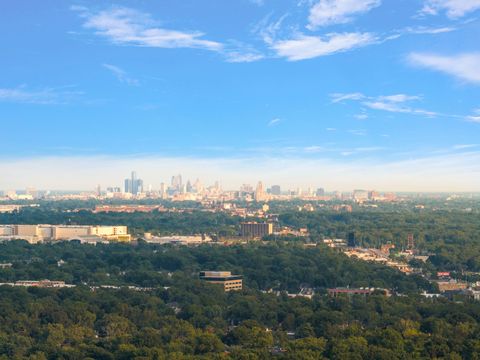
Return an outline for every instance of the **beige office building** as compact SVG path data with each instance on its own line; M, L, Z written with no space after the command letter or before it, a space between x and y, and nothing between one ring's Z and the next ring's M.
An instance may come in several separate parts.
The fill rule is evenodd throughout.
M232 275L231 272L223 271L204 271L200 273L200 279L209 282L209 283L222 285L225 292L242 290L243 286L243 276L239 275Z
M39 225L0 225L0 237L14 239L23 239L33 243L44 241L78 240L83 241L94 242L95 239L102 240L126 242L131 241L131 235L128 234L128 230L126 226L100 226L78 225L53 225L41 224Z
M241 223L241 233L242 237L255 238L261 238L267 235L271 235L273 232L273 224L271 223L261 223L251 222Z

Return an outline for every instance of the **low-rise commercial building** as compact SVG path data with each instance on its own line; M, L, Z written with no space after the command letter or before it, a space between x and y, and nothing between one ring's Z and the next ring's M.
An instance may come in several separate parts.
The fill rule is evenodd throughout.
M67 284L63 281L53 281L45 279L46 280L24 280L18 281L11 283L0 283L0 286L5 286L26 287L30 287L51 288L68 288L75 287L75 285L69 284Z
M131 235L128 234L128 230L126 226L101 226L79 225L49 225L45 224L35 225L30 225L19 224L15 225L0 225L0 239L21 239L26 240L31 243L46 241L77 240L89 242L95 239L99 241L105 240L110 241L114 241L127 242L131 241Z
M225 292L233 291L242 290L243 286L243 276L239 275L232 275L231 272L223 271L204 271L200 273L200 279L208 282L214 284L218 284L222 285Z
M328 295L332 297L346 296L350 296L357 295L367 296L371 295L375 293L380 293L385 295L386 296L390 296L390 292L386 289L370 288L331 288L329 289L328 290Z
M449 280L451 281L436 281L437 284L440 292L456 291L468 289L468 283L454 280Z

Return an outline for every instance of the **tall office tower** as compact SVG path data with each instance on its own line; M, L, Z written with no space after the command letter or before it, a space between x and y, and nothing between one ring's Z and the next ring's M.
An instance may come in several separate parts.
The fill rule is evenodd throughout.
M135 171L132 171L131 174L131 193L133 194L137 194L138 192L138 190L137 175Z
M131 179L125 179L124 184L124 192L127 193L132 193L132 188Z
M198 178L197 178L193 186L194 190L196 193L200 193L200 194L204 192L204 188L203 185Z
M182 177L180 174L176 176L173 176L172 179L171 184L172 188L173 188L178 191L182 189L182 185L183 185L182 181Z
M186 192L188 193L192 193L193 191L193 187L190 181L191 180L188 180L186 186Z
M414 239L414 235L413 234L409 234L408 236L407 243L407 248L411 250L413 250L415 247Z
M271 194L274 195L281 195L281 187L278 185L273 185L271 188Z
M130 193L135 195L143 192L143 180L137 178L137 175L135 171L132 171L131 176L130 178L125 179L124 184L125 193Z
M324 188L318 188L316 192L316 196L321 197L325 196L325 192Z
M167 197L167 191L166 184L162 182L160 185L160 197L163 199Z
M101 187L99 183L96 188L96 194L97 196L101 196Z
M253 187L249 184L244 184L240 187L240 191L244 193L250 193L254 192Z
M356 232L349 232L347 238L347 246L352 248L357 246L356 238L355 233Z
M374 190L372 190L368 192L368 199L371 200L377 200L379 197L380 196L378 192Z
M264 201L265 197L265 194L263 184L261 181L259 181L256 188L255 195L255 199L257 202L260 201Z
M134 194L143 193L144 191L144 183L142 179L137 179L136 183L137 189L136 188L137 192Z

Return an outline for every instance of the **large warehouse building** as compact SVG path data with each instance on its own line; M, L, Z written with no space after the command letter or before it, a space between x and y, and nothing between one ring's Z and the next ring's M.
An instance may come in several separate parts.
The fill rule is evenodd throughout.
M79 225L53 225L42 224L38 225L0 225L0 239L24 239L31 243L46 241L79 240L83 242L114 241L127 242L131 241L131 235L128 234L128 230L126 226L101 226Z

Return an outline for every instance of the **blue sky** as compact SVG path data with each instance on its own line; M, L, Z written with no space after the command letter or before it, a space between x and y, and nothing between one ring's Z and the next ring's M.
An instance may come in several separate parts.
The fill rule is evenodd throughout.
M361 187L391 190L480 190L480 0L191 0L123 1L111 2L85 1L25 1L0 4L0 123L1 127L0 164L12 170L0 178L0 188L35 186L42 188L91 188L96 184L119 185L125 172L135 168L154 187L177 172L211 181L220 178L227 188L258 180L290 186L325 186L333 190Z

